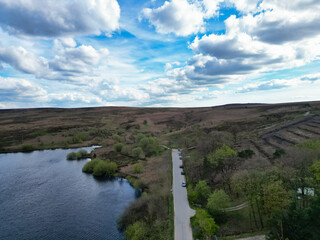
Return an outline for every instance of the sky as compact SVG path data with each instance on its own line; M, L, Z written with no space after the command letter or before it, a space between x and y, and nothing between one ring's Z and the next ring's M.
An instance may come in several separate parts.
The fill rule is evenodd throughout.
M0 108L73 107L115 106L156 107L194 107L213 106L234 103L270 103L320 100L320 0L314 0L128 0L0 0Z

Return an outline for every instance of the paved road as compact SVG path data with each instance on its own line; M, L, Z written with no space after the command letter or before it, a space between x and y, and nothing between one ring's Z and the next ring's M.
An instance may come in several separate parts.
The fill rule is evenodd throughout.
M185 182L185 177L181 174L181 170L179 167L183 162L179 159L178 150L172 149L173 172L173 187L174 207L175 217L174 215L175 235L174 240L193 240L190 219L196 212L190 208L187 197L187 193L186 188L181 186L183 180Z

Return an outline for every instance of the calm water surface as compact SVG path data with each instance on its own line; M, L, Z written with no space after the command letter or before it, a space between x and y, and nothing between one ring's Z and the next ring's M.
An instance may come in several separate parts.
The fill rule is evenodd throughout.
M98 181L90 175L82 173L81 169L87 160L71 161L66 160L66 154L79 149L58 149L56 150L35 151L31 153L20 153L0 154L0 239L81 239L100 239L111 240L124 239L123 234L118 231L116 222L118 217L129 203L135 199L135 191L126 180L116 179L109 181ZM89 151L93 148L81 148Z

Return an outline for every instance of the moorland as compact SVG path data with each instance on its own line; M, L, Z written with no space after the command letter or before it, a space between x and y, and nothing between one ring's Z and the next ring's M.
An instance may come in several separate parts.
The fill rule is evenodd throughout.
M88 155L101 165L112 164L112 175L128 178L133 187L142 191L141 197L131 204L119 219L119 228L125 231L127 239L173 239L173 204L171 190L171 148L181 148L187 184L189 202L198 213L192 220L194 236L199 239L209 239L214 235L227 239L234 239L236 235L265 234L271 239L315 239L319 234L319 204L320 158L320 102L300 102L279 104L233 104L214 107L192 108L151 108L105 107L68 109L54 108L0 110L0 153L48 149L81 147L95 145L101 146ZM109 174L99 169L99 177ZM206 227L212 224L219 227ZM203 226L203 221L209 225Z

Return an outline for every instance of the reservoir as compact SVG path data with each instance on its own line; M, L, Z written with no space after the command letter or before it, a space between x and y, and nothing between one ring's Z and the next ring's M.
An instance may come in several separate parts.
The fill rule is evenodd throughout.
M125 179L116 178L112 180L98 180L87 174L83 173L81 169L88 160L72 161L66 160L66 154L80 149L58 149L54 150L35 151L30 153L18 153L0 154L0 240L33 239L74 239L113 240L124 239L124 235L117 228L117 218L131 202L135 200L135 191ZM81 148L90 152L92 148Z

